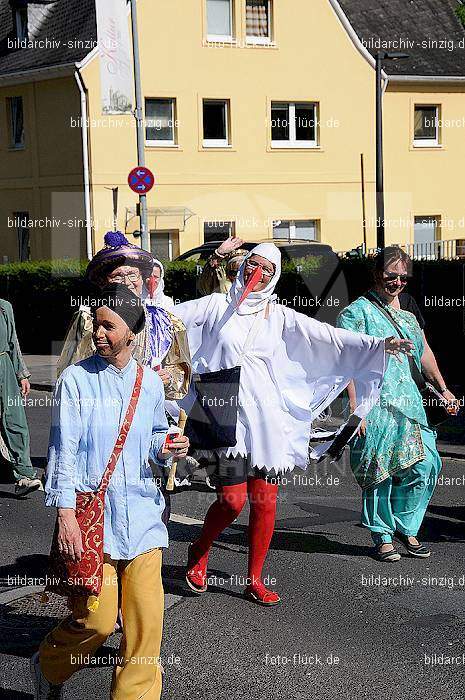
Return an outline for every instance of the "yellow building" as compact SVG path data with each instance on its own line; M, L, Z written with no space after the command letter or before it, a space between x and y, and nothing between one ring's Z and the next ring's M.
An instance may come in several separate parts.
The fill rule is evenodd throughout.
M231 232L250 241L275 237L315 238L345 251L363 242L361 153L364 157L367 246L376 246L375 179L375 77L373 54L380 50L406 51L408 60L385 61L384 140L387 242L407 243L465 238L462 174L465 157L465 32L454 12L454 0L424 0L421 13L403 0L391 0L375 13L369 0L138 0L138 14L142 83L145 106L145 163L155 173L156 185L147 197L153 250L162 258L173 257L208 240L218 240ZM95 0L57 0L39 5L18 0L0 0L0 26L8 26L0 42L0 260L30 258L86 257L101 247L104 232L113 226L112 189L118 188L117 227L130 235L140 227L136 213L137 196L128 188L127 175L137 163L135 118L131 115L101 113L100 56L96 44ZM1 48L14 36L36 41L33 48Z

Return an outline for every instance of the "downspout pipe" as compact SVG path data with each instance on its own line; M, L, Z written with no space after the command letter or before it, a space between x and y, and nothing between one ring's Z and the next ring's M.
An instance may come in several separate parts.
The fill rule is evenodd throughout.
M89 148L88 129L88 115L87 90L77 64L74 76L80 92L81 110L82 153L83 157L84 189L85 214L86 222L86 250L88 261L93 257L92 224L90 190Z

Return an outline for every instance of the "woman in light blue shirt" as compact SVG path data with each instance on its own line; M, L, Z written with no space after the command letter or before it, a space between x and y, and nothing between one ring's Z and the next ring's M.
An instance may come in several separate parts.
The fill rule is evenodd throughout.
M162 466L170 455L186 456L188 447L188 438L177 437L168 451L163 449L168 425L165 417L163 384L157 373L146 367L143 373L140 395L129 432L105 496L104 547L105 559L103 584L97 609L89 609L87 598L74 596L70 601L72 614L47 636L31 662L38 700L62 697L63 684L75 671L84 666L113 630L118 611L118 581L121 589L121 607L123 622L123 638L112 685L111 698L131 698L144 696L145 700L158 700L161 692L161 674L159 660L163 619L163 591L161 579L161 549L168 546L167 530L161 519L165 501L149 466L149 457ZM76 492L96 490L113 449L130 400L136 377L137 364L131 354L134 337L144 324L144 312L139 300L126 286L111 285L103 291L95 310L93 337L98 354L64 370L55 390L46 484L46 504L58 508L58 546L64 555L75 561L80 559L82 552L82 536L75 516Z

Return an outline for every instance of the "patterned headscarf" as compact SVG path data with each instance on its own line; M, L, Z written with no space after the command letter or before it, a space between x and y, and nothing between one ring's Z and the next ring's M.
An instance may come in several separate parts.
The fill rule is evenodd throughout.
M158 306L151 304L149 300L144 303L146 312L148 338L150 351L150 358L147 358L148 364L153 368L161 365L162 361L167 354L172 344L174 335L173 326L169 313L164 309Z

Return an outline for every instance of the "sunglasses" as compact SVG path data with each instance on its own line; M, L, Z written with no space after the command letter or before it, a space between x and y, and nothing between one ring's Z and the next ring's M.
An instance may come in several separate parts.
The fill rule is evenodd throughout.
M384 273L384 281L389 282L393 282L399 279L402 284L406 284L408 281L408 275L403 275L392 273Z
M247 261L245 266L252 270L256 270L257 268L261 268L263 275L267 277L272 278L274 275L274 270L270 270L270 268L263 267L263 266L256 262L252 261Z

